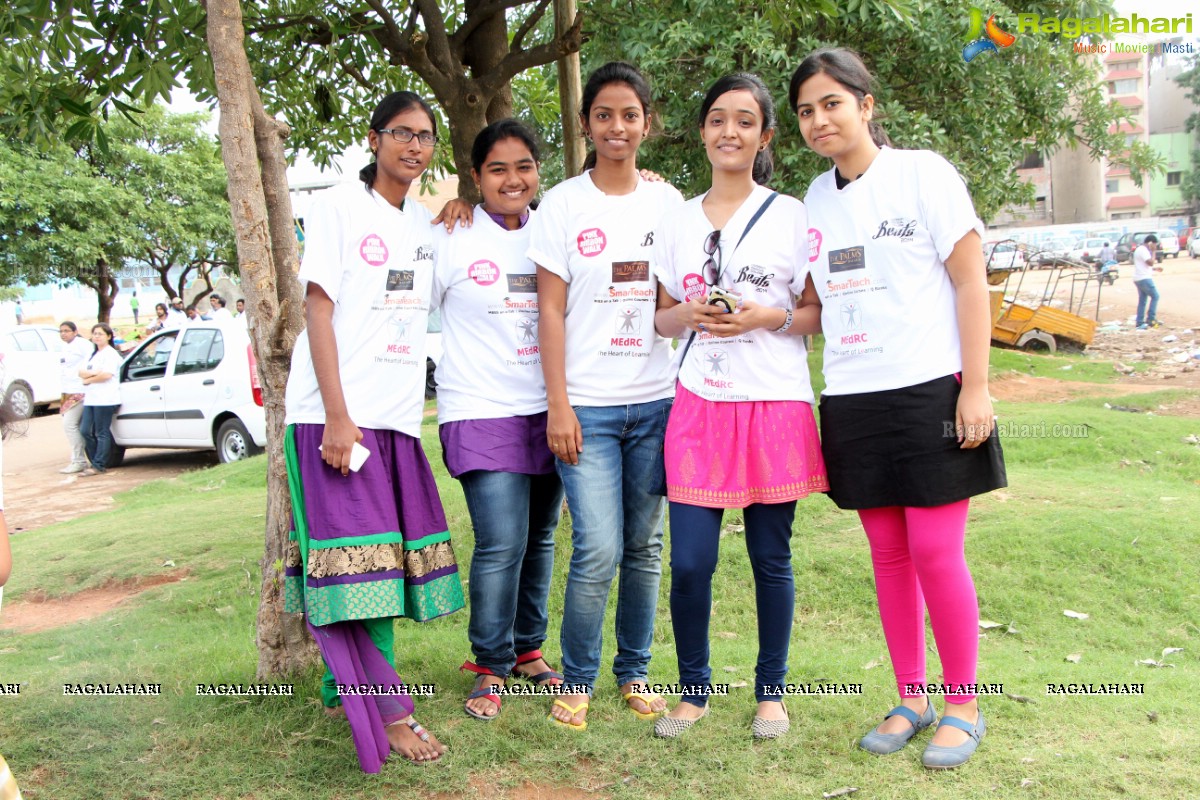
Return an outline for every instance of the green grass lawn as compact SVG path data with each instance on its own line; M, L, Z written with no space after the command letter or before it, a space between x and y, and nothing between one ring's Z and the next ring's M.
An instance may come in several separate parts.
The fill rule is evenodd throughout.
M811 797L852 785L858 798L1200 797L1194 753L1200 742L1196 726L1197 587L1200 449L1180 440L1200 429L1197 420L1113 412L1100 399L1051 404L999 404L1001 418L1023 432L1005 440L1010 486L974 502L967 545L984 619L1000 623L981 637L979 679L1002 684L1008 696L982 698L989 734L969 766L949 773L927 773L918 762L928 733L894 757L878 758L856 750L855 741L894 704L893 682L877 618L866 543L856 518L818 495L799 503L793 549L798 588L790 680L863 684L863 695L789 698L793 729L782 741L754 744L749 737L756 644L752 586L740 531L727 531L714 590L712 661L715 681L750 684L713 700L713 714L679 741L660 741L627 711L603 674L584 734L547 724L545 698L508 698L500 718L485 724L464 716L461 705L471 680L455 670L469 654L465 612L423 625L398 622L397 664L404 679L438 686L435 697L418 700L418 717L452 748L443 762L421 769L392 758L378 777L361 774L346 727L320 714L316 668L292 678L296 696L247 699L195 697L195 683L255 681L254 621L262 544L264 464L261 459L199 471L123 494L116 509L13 538L15 569L4 599L6 606L37 590L53 597L122 580L186 569L187 579L149 590L99 618L32 635L0 630L0 683L22 682L21 694L0 696L0 746L29 800L371 798L390 796L491 797L540 788L543 798ZM427 419L425 437L465 573L471 552L470 525L458 486L441 468L433 419ZM64 698L64 682L161 682L162 697ZM677 680L664 575L656 630L652 681ZM1047 696L1046 683L1144 683L1143 696ZM564 522L551 601L550 659L557 660L557 637L570 538ZM929 680L940 674L930 635ZM611 604L604 663L612 657ZM1087 620L1063 616L1066 609L1088 614Z

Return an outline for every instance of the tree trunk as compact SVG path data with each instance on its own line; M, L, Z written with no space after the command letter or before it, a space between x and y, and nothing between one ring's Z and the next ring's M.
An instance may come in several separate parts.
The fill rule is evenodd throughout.
M101 323L110 323L112 309L116 297L119 292L119 284L112 276L106 259L100 258L96 260L94 282L83 276L80 277L80 281L97 292L97 321Z
M303 324L300 289L295 278L297 250L284 168L283 139L287 129L264 115L245 51L241 9L238 0L209 0L207 37L214 66L220 109L219 129L236 237L242 286L251 320L250 330L263 391L268 433L267 513L259 612L257 618L258 674L261 678L290 674L314 662L317 653L300 617L283 613L283 568L290 524L290 504L283 453L285 389L292 347Z
M581 174L586 151L579 115L582 107L580 54L577 50L561 57L557 63L561 115L563 128L562 133L564 164L564 177L569 179ZM557 37L567 37L576 17L576 0L554 0L555 26Z
M456 99L451 107L447 107L447 116L456 121L449 131L457 172L459 177L458 196L474 204L481 202L482 198L471 176L471 153L475 137L488 123L485 104L477 99L472 103L473 96L469 91L465 98Z

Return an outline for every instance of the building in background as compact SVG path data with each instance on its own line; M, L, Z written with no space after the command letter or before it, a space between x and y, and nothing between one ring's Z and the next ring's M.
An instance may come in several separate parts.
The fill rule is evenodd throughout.
M1132 118L1109 131L1124 135L1127 143L1141 142L1153 148L1166 161L1166 172L1144 180L1139 187L1127 167L1092 158L1086 146L1062 146L1047 158L1031 155L1018 168L1018 177L1035 185L1035 200L1032 206L1009 206L997 216L991 225L1011 227L1117 222L1146 218L1163 218L1156 227L1179 227L1189 223L1188 216L1198 211L1187 207L1180 188L1184 173L1191 168L1191 151L1200 145L1200 132L1185 133L1186 118L1197 111L1184 88L1174 80L1187 68L1186 56L1162 55L1160 46L1154 53L1113 53L1078 57L1094 59L1098 79L1109 99L1128 110Z

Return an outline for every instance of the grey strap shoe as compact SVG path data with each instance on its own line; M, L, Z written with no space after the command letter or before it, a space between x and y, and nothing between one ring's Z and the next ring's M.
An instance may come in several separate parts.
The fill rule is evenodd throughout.
M893 716L901 716L910 722L911 726L908 730L897 733L880 733L877 727L865 735L859 742L859 748L877 755L887 755L898 751L905 747L915 734L927 728L938 719L931 703L927 700L927 707L921 715L902 705L893 709L885 716L885 720Z
M922 762L927 769L948 769L960 766L968 761L977 748L986 731L986 727L982 711L979 711L977 720L974 725L956 717L943 716L939 725L957 728L968 733L970 738L956 747L949 747L929 744L923 753Z

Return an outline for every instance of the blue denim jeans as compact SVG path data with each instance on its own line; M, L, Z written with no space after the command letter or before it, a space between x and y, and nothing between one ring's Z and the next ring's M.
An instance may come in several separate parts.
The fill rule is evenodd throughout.
M556 474L538 475L472 470L460 476L475 535L469 582L470 616L468 633L476 664L506 677L515 665L518 656L540 648L545 638L548 620L547 605L553 568L555 532L559 522L563 495L562 483Z
M1159 296L1153 279L1146 279L1133 281L1138 293L1138 301L1136 317L1136 325L1148 324L1152 325L1156 320L1156 312ZM1147 300L1149 304L1147 311Z
M671 535L671 581L670 602L681 684L697 691L681 700L703 707L708 699L703 691L712 685L709 661L709 629L712 601L712 581L717 565L723 510L671 502L670 507ZM795 599L790 543L796 500L778 504L753 504L744 508L745 540L755 584L759 647L755 689L757 702L782 701Z
M85 405L80 421L80 432L83 438L87 457L92 467L99 472L106 471L113 443L111 428L112 418L120 405L103 406Z
M671 399L613 407L575 407L584 441L577 466L556 462L566 493L572 521L573 552L569 568L561 636L565 685L590 694L599 672L605 610L616 568L620 565L615 625L617 652L613 667L618 686L647 677L661 569L664 498L654 492L665 489L663 443Z

